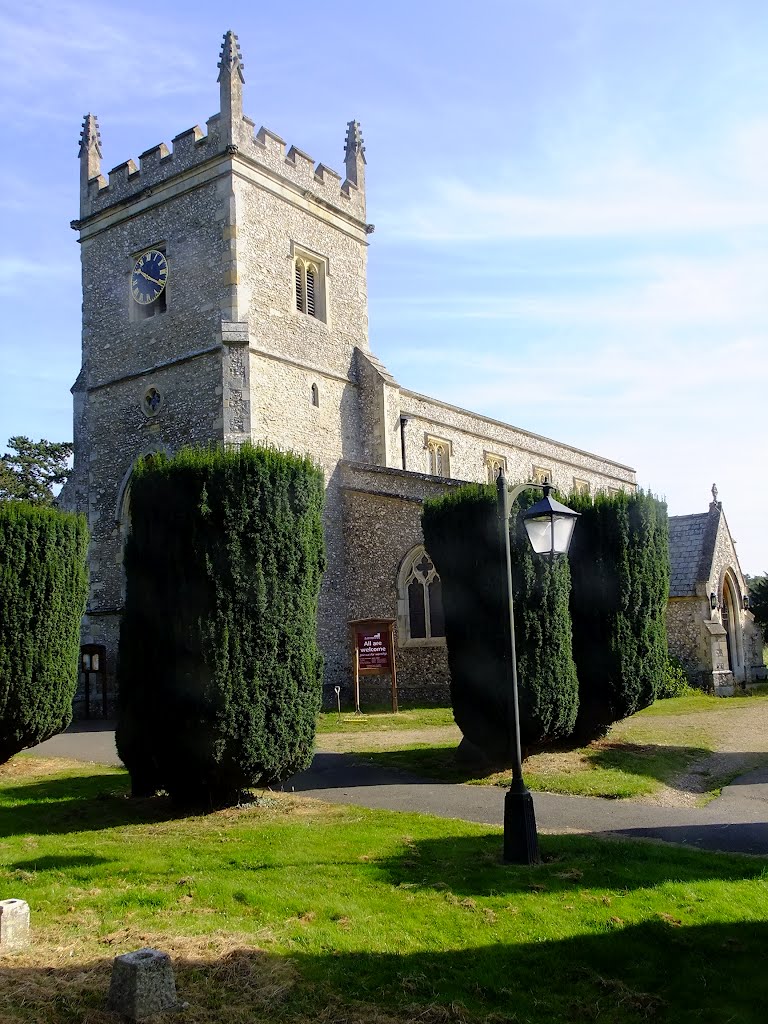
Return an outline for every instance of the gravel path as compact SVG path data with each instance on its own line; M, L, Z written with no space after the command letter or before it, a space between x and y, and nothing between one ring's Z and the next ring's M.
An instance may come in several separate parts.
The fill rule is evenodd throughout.
M715 751L690 765L689 769L673 778L657 792L646 798L644 802L661 806L693 807L700 803L703 795L709 791L708 781L714 778L727 783L738 777L755 769L768 766L768 701L755 701L754 705L726 707L722 710L701 712L675 716L658 716L647 720L672 729L686 726L703 728L711 735Z

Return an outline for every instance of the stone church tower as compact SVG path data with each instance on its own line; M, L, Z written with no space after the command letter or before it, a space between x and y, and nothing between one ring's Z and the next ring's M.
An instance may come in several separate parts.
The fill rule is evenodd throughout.
M449 680L436 573L422 546L420 502L464 481L493 480L503 465L510 480L548 479L561 490L634 490L635 474L629 467L402 388L368 349L366 262L370 225L366 222L365 155L359 123L347 124L344 177L291 146L243 114L244 68L236 35L226 32L219 61L220 110L206 124L176 135L170 148L162 143L102 175L100 135L95 115L85 117L80 142L80 217L74 224L81 246L83 301L82 368L73 388L75 465L60 501L87 514L90 530L90 596L83 628L83 644L97 646L109 691L113 682L123 591L122 551L128 526L131 470L139 455L193 444L263 442L308 455L324 469L327 487L325 525L328 566L321 593L318 629L329 685L349 683L351 650L347 621L368 616L389 617L397 621L398 675L405 697L445 697Z
M309 454L324 469L328 483L326 534L330 571L324 585L320 640L334 675L333 654L345 646L333 629L346 636L343 600L340 510L336 472L339 459L360 459L362 434L355 378L355 351L367 352L365 158L359 124L350 121L346 141L346 179L263 129L257 133L242 109L243 65L236 35L226 32L219 62L220 112L208 120L206 135L197 126L141 154L139 167L130 159L102 177L99 128L93 114L85 117L80 144L80 219L73 223L81 243L83 300L82 369L74 387L76 463L64 501L87 512L92 537L90 552L91 592L84 639L106 645L109 664L115 651L123 584L120 566L127 519L131 468L138 456L155 450L173 451L186 444L236 443L246 438ZM152 250L163 254L166 283L159 300L143 305L132 291L136 262Z

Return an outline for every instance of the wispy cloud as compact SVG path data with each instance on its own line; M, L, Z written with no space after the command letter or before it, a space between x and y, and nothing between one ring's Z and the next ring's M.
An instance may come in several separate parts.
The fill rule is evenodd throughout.
M50 282L54 280L78 282L77 264L68 263L59 259L41 260L10 256L0 258L0 295L7 296L18 294L29 294L30 283L43 281Z
M675 256L672 252L636 259L620 260L604 255L604 265L594 259L575 288L572 269L554 268L546 290L538 280L527 280L525 273L514 274L506 271L500 276L491 259L484 282L473 275L471 286L444 292L427 286L414 294L394 296L382 311L385 317L411 320L415 322L506 321L518 327L593 328L626 332L654 329L668 333L677 328L725 329L730 332L768 323L768 248L748 245L720 257Z
M615 195L615 181L611 191L601 189L598 182L593 189L562 195L540 195L519 193L496 186L491 190L450 179L436 179L428 190L430 199L397 211L391 210L379 219L388 231L398 236L432 242L495 241L503 239L576 238L665 235L768 225L768 194L761 189L757 194L740 199L727 199L692 188L681 182L658 180L644 184L625 182L620 195Z
M149 32L142 35L140 47L136 45L136 25L141 26L141 17L133 25L124 8L110 10L109 5L102 5L96 10L91 3L60 3L37 0L29 0L23 4L0 10L0 88L4 96L4 117L13 121L32 116L39 120L68 120L71 116L68 107L75 95L82 94L97 95L102 103L125 97L129 83L140 81L151 68L153 92L166 100L171 93L189 91L190 82L197 83L194 57L165 33Z
M768 121L756 120L734 126L708 150L682 164L629 150L602 155L598 144L590 151L573 153L568 161L542 169L546 184L534 191L509 163L486 171L482 179L470 180L447 176L433 177L414 199L403 204L401 195L393 195L378 218L383 230L396 237L437 243L529 239L571 239L663 236L710 232L768 225L768 183L763 172L768 156Z

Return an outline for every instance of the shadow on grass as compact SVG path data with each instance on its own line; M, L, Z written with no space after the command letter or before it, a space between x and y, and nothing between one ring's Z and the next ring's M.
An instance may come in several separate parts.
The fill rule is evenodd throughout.
M661 782L672 782L675 775L685 771L695 764L711 756L712 751L703 747L600 741L586 750L585 757L593 767L651 778Z
M510 865L502 861L502 835L496 832L480 836L457 836L416 840L394 857L378 862L395 886L443 891L463 897L504 896L522 892L575 892L590 890L625 892L661 885L668 881L696 883L703 880L725 882L765 878L768 874L768 863L755 857L711 857L697 850L673 849L653 843L633 844L630 858L615 840L573 835L541 836L542 863L534 867Z
M652 780L675 787L676 777L692 770L701 780L701 787L697 791L703 795L716 791L739 775L753 770L754 766L768 763L766 752L746 752L718 753L718 774L711 776L703 769L697 771L695 766L712 755L712 751L703 747L615 742L600 742L585 750L584 756L587 763L577 767L553 765L551 771L537 770L522 766L530 788L567 793L573 788L582 790L594 786L589 795L630 797L640 795L641 789L632 787L631 777ZM345 756L379 767L384 770L408 772L414 775L451 783L471 783L502 776L492 783L499 786L509 785L503 769L493 771L456 761L456 745L435 745L423 744L400 749L359 751ZM613 783L610 775L602 775L590 780L589 775L592 770L613 774ZM551 753L556 756L575 748L552 748Z
M90 868L102 864L109 863L110 859L95 855L49 855L36 857L25 860L16 861L5 865L8 870L27 871L66 871L79 868Z
M130 799L128 795L129 787L127 775L96 775L85 777L42 779L37 782L8 787L0 798L0 836L62 834L72 832L98 831L102 829L134 824L146 824L187 817L188 813L175 809L166 798Z
M418 1021L424 1024L483 1021L540 1023L601 1021L607 1024L638 1024L642 1021L763 1024L768 992L768 973L759 969L768 939L767 923L721 923L679 928L658 918L626 927L615 916L601 932L537 942L533 926L525 941L475 946L463 949L381 953L367 950L298 951L288 958L252 948L236 948L212 959L199 958L191 950L171 952L179 999L189 1003L184 1020L229 1024L247 1019L295 1022L353 1020L362 1024ZM105 1010L112 960L101 959L64 967L26 966L7 960L0 967L0 995L13 1020L44 1020L49 1024L71 1024L75 1019L104 1024L115 1019ZM43 1015L30 1018L28 1010L37 1005Z

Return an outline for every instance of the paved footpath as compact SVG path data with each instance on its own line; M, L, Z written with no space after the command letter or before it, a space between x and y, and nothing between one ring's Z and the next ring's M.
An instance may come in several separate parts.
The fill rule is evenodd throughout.
M768 768L742 776L724 789L722 795L703 808L662 807L634 802L537 793L533 794L538 827L541 831L598 833L650 838L705 849L768 855ZM311 768L288 781L284 787L325 801L365 806L371 808L415 812L500 826L503 813L503 790L497 787L442 783L356 761L354 755L322 752L316 754ZM110 723L82 722L31 750L35 754L120 765Z

